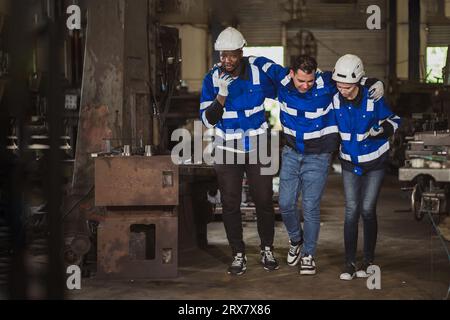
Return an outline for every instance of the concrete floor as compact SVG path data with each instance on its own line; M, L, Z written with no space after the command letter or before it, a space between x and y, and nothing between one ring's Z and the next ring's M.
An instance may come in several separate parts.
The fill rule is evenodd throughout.
M343 192L340 174L331 174L329 179L322 203L322 223L316 258L318 273L314 276L300 276L297 272L297 267L288 267L285 261L288 248L288 238L282 222L277 220L275 236L275 252L281 266L279 270L267 273L259 264L259 242L255 222L245 222L244 235L247 246L248 270L243 276L233 277L226 274L226 270L231 258L222 222L218 221L208 224L208 237L209 245L206 250L195 249L180 253L179 278L165 280L106 281L93 278L83 279L82 288L68 293L68 299L186 299L190 300L229 299L271 299L275 300L304 299L445 299L450 281L450 269L445 251L426 219L420 222L415 221L411 212L407 211L409 204L408 194L401 192L396 176L388 176L385 181L378 204L379 230L376 263L381 267L381 290L367 290L365 279L355 279L351 281L340 281L339 276L343 262ZM359 254L361 254L362 241L360 228Z

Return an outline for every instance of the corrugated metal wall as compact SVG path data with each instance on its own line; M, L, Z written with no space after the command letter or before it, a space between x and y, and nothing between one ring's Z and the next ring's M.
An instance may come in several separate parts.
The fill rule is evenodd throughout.
M427 42L428 46L443 46L450 45L450 24L448 25L431 25L429 26Z
M239 3L236 12L239 28L247 40L249 46L258 46L281 45L281 23L282 13L278 5L278 1L256 0L247 0Z
M450 20L445 14L446 7L450 7L450 2L446 4L447 0L422 0L421 4L424 6L426 18L426 46L443 46L450 45Z
M328 28L332 27L343 28L354 28L359 29L365 27L367 18L366 10L369 5L376 5L380 6L382 15L382 21L386 21L386 0L368 0L346 1L341 1L341 3L316 0L303 0L304 4L301 15L299 16L300 22L306 26L312 26Z
M239 28L246 38L250 46L282 45L282 26L284 22L287 27L287 39L294 37L299 30L310 30L318 40L318 62L322 69L331 69L340 55L350 52L361 56L365 64L369 75L386 79L388 62L387 51L387 30L386 21L388 16L387 7L387 0L368 0L348 1L341 3L330 3L329 1L311 0L298 1L301 10L297 11L297 21L291 21L293 15L284 9L288 7L289 1L246 0L239 4L236 11L239 24ZM381 10L381 16L382 30L367 30L366 21L369 16L366 12L368 5L378 5Z
M317 60L322 70L332 70L338 58L347 53L357 54L363 61L367 75L382 79L386 79L387 68L388 62L386 44L386 30L381 30L353 29L349 30L339 29L309 29L314 35L316 39L318 49ZM297 30L289 30L288 37L294 36Z

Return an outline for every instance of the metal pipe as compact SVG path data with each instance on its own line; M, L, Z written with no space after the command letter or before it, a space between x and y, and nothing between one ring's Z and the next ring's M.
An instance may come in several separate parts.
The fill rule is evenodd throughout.
M47 288L47 297L50 299L64 299L64 280L62 247L63 237L61 208L62 192L61 165L62 155L60 149L60 137L62 134L62 108L64 101L63 89L61 85L60 76L62 68L58 58L59 49L63 47L63 37L61 25L63 23L56 13L53 19L49 19L49 36L48 59L52 62L49 67L49 85L46 94L48 98L48 110L49 132L50 149L48 153L48 158L44 180L48 180L43 184L47 186L48 219L49 233L48 239L49 257Z
M420 0L410 0L408 5L409 9L409 48L408 71L408 76L409 80L418 81L420 80Z
M397 77L396 67L397 55L397 0L390 0L389 3L389 62L388 69L389 67L388 73L390 80L395 80Z

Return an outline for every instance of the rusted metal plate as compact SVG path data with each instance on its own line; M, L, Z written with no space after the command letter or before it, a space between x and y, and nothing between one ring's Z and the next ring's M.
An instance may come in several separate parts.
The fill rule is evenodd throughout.
M92 159L90 156L91 153L103 151L104 147L104 143L103 139L110 138L112 134L108 123L109 109L107 106L102 105L98 106L83 106L81 109L78 130L77 145L75 159L72 190L72 194L84 195L88 193L93 184L94 168Z
M178 171L178 166L173 163L170 156L155 156L151 157L137 156L121 157L117 156L115 157L105 157L97 158L95 162L95 206L173 206L178 205L179 176Z
M171 278L177 276L178 258L178 218L175 211L141 211L135 212L131 211L115 212L108 213L98 226L97 269L97 276L101 278L125 278L129 279L146 278Z

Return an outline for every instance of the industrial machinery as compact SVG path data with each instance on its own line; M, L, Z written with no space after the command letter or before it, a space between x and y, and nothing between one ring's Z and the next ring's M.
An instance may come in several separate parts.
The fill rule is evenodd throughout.
M93 155L95 159L95 211L102 212L90 218L98 221L96 244L97 262L97 276L102 277L129 278L166 278L178 276L178 254L180 250L206 246L207 242L206 224L212 220L212 206L207 200L207 193L210 188L214 188L215 176L213 168L200 164L175 164L170 156L152 154L150 146L146 146L144 154L125 145L120 152L103 152Z
M408 182L412 184L411 207L415 219L419 221L423 219L424 215L427 215L431 224L444 248L450 264L450 254L447 243L450 239L448 236L448 223L443 223L439 225L442 221L448 220L450 201L450 130L443 131L423 132L415 134L413 138L409 138L406 156L405 166L399 169L399 180ZM447 292L446 300L450 293L450 285Z
M448 215L449 210L450 182L450 130L444 131L422 132L415 134L413 138L408 138L408 146L406 152L406 157L405 166L399 169L399 180L411 183L413 186L411 198L411 206L414 216L417 220L421 220L427 211L437 215Z
M178 28L161 25L158 16L162 2L154 0L69 1L39 0L30 5L18 5L16 10L33 16L32 26L24 25L20 31L33 39L26 48L18 46L9 52L2 41L0 48L0 81L0 99L9 73L26 80L21 91L4 93L11 107L6 115L10 118L0 126L8 157L19 170L12 171L2 164L0 187L0 268L4 254L10 255L10 221L3 221L3 212L9 212L5 204L13 203L13 195L3 191L11 189L8 178L14 173L14 185L19 205L15 209L26 217L11 214L25 232L15 234L28 234L26 246L40 249L32 252L49 257L53 278L43 282L55 287L61 282L63 266L78 265L84 276L96 274L107 277L150 278L177 276L178 251L207 245L206 224L213 219L212 206L207 200L208 190L217 189L214 168L203 164L173 164L170 158L170 138L173 130L183 126L191 119L198 119L198 94L181 93L181 45ZM66 27L68 5L79 5L81 15L81 30L71 30ZM30 59L18 73L9 72L8 62L12 52L21 52ZM27 106L26 112L18 112L18 105ZM21 281L28 278L17 269ZM62 58L50 60L50 53ZM58 90L52 90L54 83L59 83ZM63 252L63 262L56 253ZM3 245L3 239L8 239L7 245Z
M95 205L106 207L106 211L99 221L97 236L97 275L105 277L110 276L136 278L173 277L177 275L178 241L178 224L177 207L179 203L178 191L179 185L178 166L172 163L170 156L152 156L148 153L143 155L132 155L126 146L123 154L98 157L95 160Z

